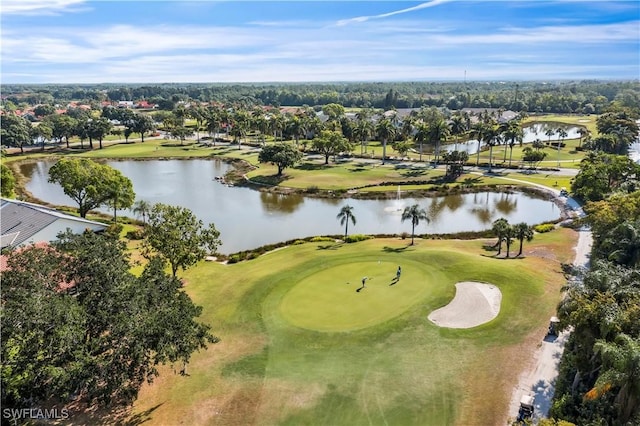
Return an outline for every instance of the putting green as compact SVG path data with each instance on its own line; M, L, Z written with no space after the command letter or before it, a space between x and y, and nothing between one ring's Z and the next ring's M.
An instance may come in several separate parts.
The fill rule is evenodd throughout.
M426 265L416 262L403 262L401 279L397 282L394 280L398 264L386 261L376 262L367 261L336 265L305 277L289 290L284 296L280 304L279 311L283 318L291 324L306 329L330 332L355 330L372 326L400 315L413 305L421 301L431 293L432 285L439 277L440 273ZM364 288L362 288L362 277L368 277Z

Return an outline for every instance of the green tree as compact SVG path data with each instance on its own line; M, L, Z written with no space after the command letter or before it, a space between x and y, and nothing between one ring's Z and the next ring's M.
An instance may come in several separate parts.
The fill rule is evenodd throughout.
M131 180L116 170L112 169L113 176L109 179L111 192L110 197L109 204L113 209L114 216L112 217L115 223L117 220L117 210L131 207L135 200L135 194Z
M134 401L141 386L158 375L158 365L188 362L192 353L219 340L212 335L209 326L196 321L201 311L180 288L179 280L166 274L157 258L150 261L139 278L131 273L125 245L114 236L89 232L79 235L64 233L48 247L31 246L10 253L7 260L9 267L2 273L3 289L1 296L3 333L1 337L2 363L1 367L3 408L22 407L52 399L65 400L77 394L91 402L129 404ZM72 298L68 292L72 289L75 294Z
M435 146L434 153L435 151L435 162L437 165L439 161L440 149L441 144L446 141L447 137L449 134L449 128L446 122L443 117L438 117L438 118L428 123L429 133L429 139Z
M110 202L114 196L113 188L123 186L129 187L128 178L124 177L120 172L107 165L101 164L85 158L62 158L49 170L49 182L56 183L62 186L64 193L78 203L80 216L84 218L89 211Z
M603 369L600 373L595 386L605 392L610 388L618 390L614 402L618 408L618 420L621 424L625 424L635 415L640 415L640 340L622 333L617 335L614 342L608 342L604 340L597 341L594 346L594 352L601 357Z
M540 162L546 158L547 154L546 152L535 150L530 147L525 147L523 150L523 155L522 159L524 162L529 164L529 168L535 170Z
M7 114L3 116L2 122L2 126L0 129L0 136L3 144L9 146L20 148L21 153L24 153L24 145L28 145L31 144L31 123L23 118L12 114Z
M14 196L15 178L13 173L11 169L5 164L0 164L0 178L1 196L11 198Z
M420 220L425 220L428 224L430 221L426 211L417 204L413 204L415 205L405 207L402 214L401 218L401 222L404 222L406 220L411 220L412 226L412 234L411 245L414 245L415 227L419 224Z
M150 258L157 256L170 266L173 278L175 278L178 268L184 270L200 261L209 253L214 253L220 244L219 233L211 223L206 229L202 221L197 219L191 211L185 208L158 203L153 206L149 214L149 220L144 232L143 249L145 257Z
M557 131L559 138L559 140L557 144L557 155L558 153L557 162L557 166L560 167L560 150L564 143L564 139L568 136L568 134L564 128L558 128Z
M99 149L104 149L102 144L104 136L108 135L112 128L112 124L104 117L100 117L93 119L89 119L88 124L88 132L90 139L98 139L99 143Z
M263 146L258 156L259 163L270 163L276 165L278 168L277 176L281 176L284 169L293 166L302 159L303 155L297 148L290 144L286 143L279 143L272 145L267 145Z
M52 139L53 132L52 128L45 122L41 122L37 125L31 127L31 136L32 140L36 140L41 139L41 150L44 151L45 149L45 141Z
M603 199L608 193L616 191L631 192L635 191L638 186L640 175L640 165L635 163L629 157L601 153L597 153L586 157L581 161L580 170L574 179L571 186L573 194L584 201L597 201Z
M467 152L454 151L450 152L445 152L442 156L443 161L446 166L446 175L449 179L454 180L458 178L464 171L464 165L468 160L469 157Z
M136 114L134 119L132 123L131 130L135 132L140 134L141 138L141 142L144 143L144 137L145 133L150 132L155 130L155 126L154 121L149 115L144 114Z
M347 139L343 137L341 133L337 131L328 130L324 130L319 137L314 138L312 141L312 146L314 150L325 156L325 164L328 164L330 155L334 156L341 152L350 152L353 148Z
M349 221L350 219L354 226L356 223L356 219L353 213L353 207L348 205L344 205L341 209L339 213L336 218L340 220L340 224L345 226L345 240L348 234L348 227Z
M519 251L516 257L518 257L522 255L523 248L523 244L524 240L530 241L533 239L534 235L532 227L525 223L526 222L522 222L514 225L514 232L515 236L519 241Z

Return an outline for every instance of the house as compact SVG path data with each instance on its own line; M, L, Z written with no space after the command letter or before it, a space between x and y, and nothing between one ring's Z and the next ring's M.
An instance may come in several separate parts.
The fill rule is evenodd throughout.
M46 206L15 200L2 198L0 205L0 226L1 230L0 241L1 248L10 247L18 247L34 243L49 242L55 240L58 234L69 229L75 233L81 233L87 230L99 233L107 229L108 225L64 214Z

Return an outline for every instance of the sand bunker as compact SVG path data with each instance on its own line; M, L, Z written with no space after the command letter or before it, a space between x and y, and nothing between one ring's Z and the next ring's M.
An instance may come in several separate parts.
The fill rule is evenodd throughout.
M439 326L450 328L471 328L485 323L495 318L499 314L502 295L499 289L494 285L475 282L461 282L456 284L456 293L454 299L447 305L432 312L428 317L430 321Z

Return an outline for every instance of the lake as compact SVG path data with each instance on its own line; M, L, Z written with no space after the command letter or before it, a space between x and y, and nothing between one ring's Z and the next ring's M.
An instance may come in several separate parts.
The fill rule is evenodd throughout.
M427 210L432 219L429 225L421 221L415 233L451 233L489 229L496 218L505 217L512 223L523 222L535 224L560 218L561 211L553 202L536 198L522 193L487 192L418 199L404 196L381 200L333 199L264 193L247 188L227 186L214 179L225 174L230 166L220 161L210 160L162 160L140 161L127 160L106 162L132 180L137 200L183 206L191 210L205 223L213 223L221 233L222 246L219 251L227 254L285 240L316 235L345 233L336 216L345 203L353 207L357 225L349 224L349 233L375 234L411 232L411 221L402 222L400 218L403 207L417 203ZM39 161L22 165L22 173L29 178L26 189L39 199L53 204L77 207L76 203L64 194L60 185L48 183L48 172L53 162ZM134 217L133 213L126 211L118 213ZM113 213L107 208L100 211Z

